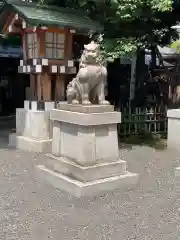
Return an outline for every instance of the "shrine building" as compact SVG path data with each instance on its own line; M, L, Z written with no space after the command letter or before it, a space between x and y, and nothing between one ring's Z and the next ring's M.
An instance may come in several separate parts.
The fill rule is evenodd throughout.
M25 100L41 102L58 101L63 101L66 99L65 92L67 84L74 77L77 72L77 65L75 63L76 54L73 47L73 45L76 38L82 45L88 41L88 32L98 32L101 28L99 24L86 17L82 12L75 11L71 9L59 8L54 6L38 5L29 1L11 0L6 0L2 8L0 18L0 24L1 34L8 36L15 35L19 35L22 41L23 55L17 70L20 73L29 75L30 83Z

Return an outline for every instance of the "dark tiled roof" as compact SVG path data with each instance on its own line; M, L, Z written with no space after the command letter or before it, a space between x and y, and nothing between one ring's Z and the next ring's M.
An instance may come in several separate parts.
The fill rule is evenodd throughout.
M20 15L26 20L28 24L37 26L40 25L49 25L53 26L70 27L74 29L90 31L96 32L101 30L100 24L81 14L74 11L74 10L70 9L60 8L56 8L49 6L45 6L41 5L39 6L32 4L22 4L17 3L17 4L12 0L10 0L6 2Z

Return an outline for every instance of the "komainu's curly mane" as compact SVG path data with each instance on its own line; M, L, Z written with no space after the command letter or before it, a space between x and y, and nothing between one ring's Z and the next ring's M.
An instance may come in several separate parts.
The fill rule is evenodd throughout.
M100 52L99 45L94 42L93 40L92 42L87 45L84 45L84 49L80 59L80 63L79 65L80 69L81 67L85 67L89 65L102 65L102 58Z

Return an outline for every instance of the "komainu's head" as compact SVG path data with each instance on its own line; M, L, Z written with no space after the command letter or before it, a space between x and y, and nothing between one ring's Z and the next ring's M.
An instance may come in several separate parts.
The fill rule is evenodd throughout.
M92 64L91 63L93 64L97 62L98 62L98 60L100 53L99 49L99 45L97 44L93 41L92 40L89 44L85 45L84 44L84 49L83 53L86 61L86 63Z

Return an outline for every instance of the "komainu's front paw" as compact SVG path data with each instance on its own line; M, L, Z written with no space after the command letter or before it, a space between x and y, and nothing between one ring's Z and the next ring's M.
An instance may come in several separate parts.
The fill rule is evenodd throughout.
M72 104L79 104L79 101L77 99L73 99L75 100L72 100Z
M109 105L111 103L107 102L109 101L103 100L98 102L100 103L98 104L103 105Z
M91 102L89 100L85 100L81 102L83 103L81 104L86 105L91 105Z

